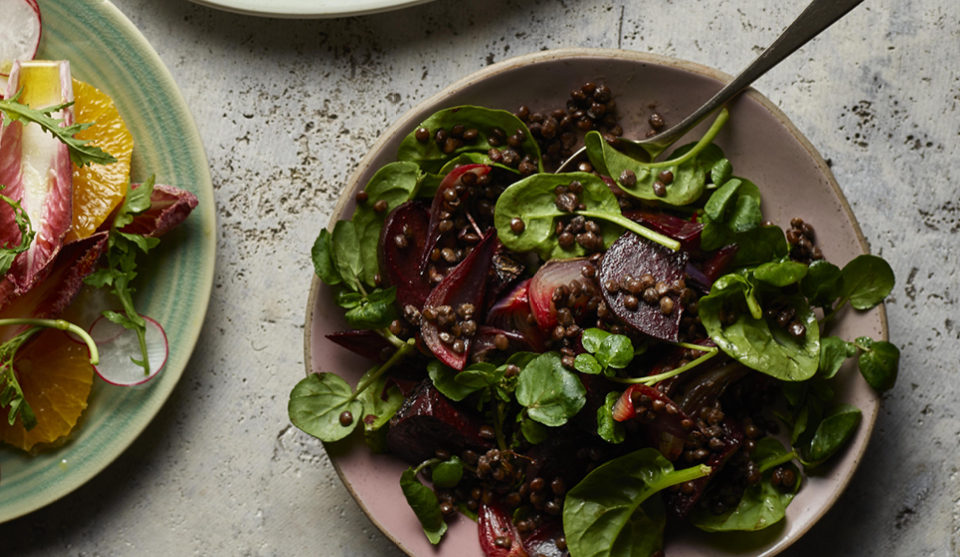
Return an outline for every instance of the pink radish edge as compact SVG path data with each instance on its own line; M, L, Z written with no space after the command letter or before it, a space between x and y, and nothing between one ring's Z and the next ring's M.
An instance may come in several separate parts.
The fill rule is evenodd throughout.
M133 340L134 351L124 350L122 354L112 354L111 350L116 349L117 341L126 334L132 336L135 340L136 332L118 325L122 330L119 334L103 342L97 341L97 345L100 350L100 364L95 366L94 369L99 377L108 384L125 387L140 385L151 380L164 368L169 356L169 346L167 337L164 329L158 322L149 317L140 315L147 323L147 333L148 353L151 338L150 331L159 332L163 345L163 355L162 362L157 366L151 366L150 375L146 376L142 375L142 368L130 361L130 357L141 357L138 341ZM132 373L136 380L128 380L119 378L119 374L105 372L105 357L110 358L112 356L120 356L120 363L110 362L116 365L127 365L131 368L125 371ZM91 332L100 320L100 319L91 326Z
M32 53L29 54L29 58L16 58L20 60L34 60L39 49L40 42L43 32L42 18L40 8L37 0L20 0L27 4L32 10L36 18L38 31L37 31L33 47ZM8 77L10 74L0 72L0 77ZM17 21L9 21L8 24L16 26ZM0 98L3 98L5 91L0 90ZM17 60L10 60L11 63ZM22 21L18 23L23 23Z

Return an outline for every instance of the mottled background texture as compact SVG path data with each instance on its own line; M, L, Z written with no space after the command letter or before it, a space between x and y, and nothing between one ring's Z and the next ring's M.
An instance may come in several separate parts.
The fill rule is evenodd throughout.
M117 0L117 5L147 37L172 72L196 118L209 157L217 199L219 233L215 288L198 347L173 396L138 441L98 477L60 502L0 527L0 554L13 556L232 555L242 556L369 555L400 556L400 552L373 527L340 483L320 443L290 426L285 405L291 388L303 374L303 320L312 272L308 248L330 215L345 179L380 133L402 113L456 79L510 56L558 47L616 47L683 58L735 73L751 61L802 8L803 1L765 0L565 0L441 0L399 12L338 20L281 21L226 14L179 0ZM902 350L900 381L886 396L866 458L838 505L785 555L900 556L948 557L960 554L960 388L956 377L960 361L960 275L960 187L960 4L955 0L869 0L755 85L781 107L830 163L873 249L892 263L898 282L887 304L891 338Z

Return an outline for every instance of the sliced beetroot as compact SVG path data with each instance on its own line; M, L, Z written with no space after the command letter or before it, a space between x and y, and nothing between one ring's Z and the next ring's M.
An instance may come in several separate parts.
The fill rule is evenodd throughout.
M401 308L412 305L420 311L431 289L429 278L420 271L420 262L426 243L430 214L426 207L420 202L410 201L399 206L389 213L385 220L378 245L378 257L381 271L387 286L397 286L397 300ZM398 237L403 239L398 244Z
M621 396L615 404L613 411L613 419L622 422L635 418L654 429L685 439L696 427L693 420L682 410L678 404L656 389L647 385L636 384L630 386ZM644 405L640 408L635 407L635 399L644 401Z
M540 557L564 557L569 555L565 548L565 543L559 542L564 536L562 523L559 519L549 518L546 519L532 531L525 535L523 542L523 546L528 555Z
M151 206L147 211L135 216L133 221L121 229L122 232L139 234L149 237L159 237L178 225L186 219L198 203L197 197L191 192L172 186L156 184L151 195ZM141 184L131 184L131 189L136 189Z
M598 289L596 281L584 274L584 269L589 269L586 273L596 275L596 266L587 259L576 259L558 260L554 259L544 264L533 277L528 288L531 309L539 327L548 332L558 325L557 308L554 299L555 294L563 299L563 305L571 310L575 321L579 322L582 317L596 309L596 304L599 300L595 299ZM563 296L556 291L563 286Z
M491 168L485 165L473 164L456 167L450 171L442 181L434 197L430 210L430 216L424 251L420 260L420 273L425 273L429 264L431 251L439 244L442 237L454 237L454 231L441 232L440 228L445 202L444 195L448 190L457 188L457 186L463 187L462 179L465 174L470 173L478 177L489 173Z
M487 275L490 269L493 256L499 244L495 230L491 230L468 256L447 274L445 278L435 287L425 301L424 309L450 306L455 311L463 304L472 304L478 313L474 318L480 321L479 308L483 307ZM455 352L452 344L442 343L437 321L422 319L421 332L423 341L433 354L443 363L457 370L462 370L468 361L471 341L469 336L462 337L465 348L461 353Z
M371 330L346 330L329 334L325 337L342 347L376 362L386 362L395 351L395 347L381 335Z
M731 244L716 251L711 258L704 263L701 270L706 278L712 283L725 273L732 263L739 249L739 245Z
M525 265L509 254L507 249L501 245L498 249L493 258L490 274L488 278L487 295L488 304L492 304L500 295L520 278L525 269Z
M704 463L712 469L710 474L692 481L694 489L689 493L684 493L684 490L668 491L664 492L664 502L669 513L680 519L684 519L702 496L710 480L717 475L732 455L738 451L743 443L744 436L740 425L730 417L726 417L719 425L722 432L720 439L723 443L723 450L716 452L712 452Z
M531 278L521 282L508 294L492 305L488 311L486 320L489 325L510 332L515 332L524 338L534 352L546 352L546 338L533 317L529 297L529 286L532 280Z
M521 351L533 351L533 348L524 336L514 331L507 331L488 326L480 326L473 340L470 352L472 361L478 362L491 360L490 356L495 353L502 358ZM498 335L503 335L507 342L507 346L505 350L497 346Z
M482 503L478 512L478 532L481 549L486 557L528 557L528 553L524 549L519 532L513 522L511 515L500 502L495 500L488 503Z
M600 284L605 285L612 281L619 286L628 276L637 279L646 274L652 275L656 281L670 285L682 279L688 256L685 251L674 251L629 232L615 242L603 257L598 275ZM673 342L678 342L679 326L683 311L678 295L672 292L666 295L673 300L673 310L668 314L663 313L660 304L650 304L642 300L642 292L635 295L639 303L636 310L628 309L624 302L627 295L622 288L611 293L605 286L601 291L608 308L621 320L638 331L657 339Z
M664 235L680 242L682 251L695 251L699 249L701 232L703 228L703 224L686 220L666 213L642 210L624 211L624 216L634 221L642 224Z
M390 451L405 461L414 464L418 464L429 458L433 458L437 450L441 448L456 454L468 449L485 452L493 446L480 435L480 429L485 422L466 408L453 403L434 388L431 381L427 380L422 382L415 392L405 400L397 414L391 419L386 441Z

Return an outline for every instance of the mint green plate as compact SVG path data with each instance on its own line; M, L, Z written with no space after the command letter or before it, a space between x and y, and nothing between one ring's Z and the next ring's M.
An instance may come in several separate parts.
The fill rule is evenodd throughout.
M199 336L210 297L214 272L216 223L214 198L207 160L195 123L176 85L160 58L130 21L109 2L102 0L40 0L43 32L38 59L69 59L74 76L111 95L134 137L133 180L137 182L154 173L158 182L189 190L199 197L199 205L182 225L164 237L159 247L143 265L137 281L137 310L159 321L166 330L171 351L165 367L155 379L141 387L124 388L107 385L96 377L88 407L69 443L33 457L4 445L0 450L0 522L11 520L53 502L84 484L121 454L157 414L182 375Z

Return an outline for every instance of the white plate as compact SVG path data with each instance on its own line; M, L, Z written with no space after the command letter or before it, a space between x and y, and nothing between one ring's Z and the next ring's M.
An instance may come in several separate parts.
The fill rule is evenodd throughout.
M330 18L362 15L390 11L428 2L432 0L191 0L198 4L239 14L283 18Z

